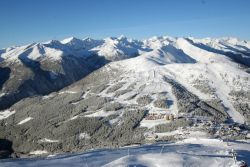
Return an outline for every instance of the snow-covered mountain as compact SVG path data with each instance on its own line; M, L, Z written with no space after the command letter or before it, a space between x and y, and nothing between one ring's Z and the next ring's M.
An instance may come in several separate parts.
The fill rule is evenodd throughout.
M61 41L53 40L47 42L41 43L35 43L23 46L17 47L11 47L6 49L2 49L0 52L1 61L19 61L20 58L28 58L32 60L49 59L56 61L57 60L61 60L63 56L73 56L84 57L90 55L94 53L100 55L98 56L103 56L107 59L112 60L118 60L127 58L139 55L142 51L148 51L148 48L141 48L144 47L143 42L136 40L128 39L123 36L116 38L114 37L106 38L102 40L95 40L90 38L80 39L73 37L68 38Z
M249 135L250 111L250 42L232 38L211 39L211 38L200 39L190 38L154 37L143 41L130 39L123 36L116 38L107 38L102 40L69 38L61 41L51 41L43 43L36 43L24 46L4 49L0 51L0 72L1 76L0 85L0 103L2 111L0 113L0 137L13 142L13 151L20 156L31 154L37 151L41 153L53 153L83 150L102 147L114 147L151 141L171 141L186 137L182 134L188 131L203 131L207 136L227 139L244 139Z
M73 37L68 38L61 41L53 40L47 42L41 43L34 43L27 45L15 47L12 47L0 50L1 61L7 61L11 62L16 61L20 61L19 59L23 58L27 58L32 60L49 59L53 61L60 60L65 56L71 56L84 57L88 55L92 55L94 53L100 56L104 56L107 60L119 60L134 57L142 54L143 53L150 53L153 51L158 51L158 53L153 53L151 54L162 55L172 51L173 52L173 49L178 49L182 50L181 45L179 49L178 46L182 43L188 42L197 47L203 50L215 53L222 54L228 54L227 57L238 59L242 58L244 61L248 62L249 52L250 52L249 48L250 46L249 41L242 41L236 38L225 38L217 39L207 38L203 39L185 38L174 38L166 36L160 37L153 37L143 41L137 40L129 39L123 36L117 37L119 38L112 37L101 40L95 40L90 38L80 39ZM173 53L172 59L175 59L175 57L182 57L182 55L177 53ZM201 58L206 59L209 57L207 56ZM247 67L250 65L246 63ZM173 47L172 49L169 47ZM246 62L242 62L243 64Z

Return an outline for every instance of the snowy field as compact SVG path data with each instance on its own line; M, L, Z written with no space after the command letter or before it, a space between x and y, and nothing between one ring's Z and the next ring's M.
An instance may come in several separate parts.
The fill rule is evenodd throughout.
M250 164L250 143L246 141L233 141L227 142L216 139L189 138L175 143L163 143L140 146L134 146L117 149L105 150L96 150L85 153L60 155L56 156L50 156L46 158L26 159L19 159L13 160L9 159L0 161L0 167L19 167L23 166L28 167L38 166L45 167L64 167L68 166L75 167L147 167L197 167L238 167L239 161L243 160L249 164ZM231 155L232 149L237 153L237 162L235 162Z

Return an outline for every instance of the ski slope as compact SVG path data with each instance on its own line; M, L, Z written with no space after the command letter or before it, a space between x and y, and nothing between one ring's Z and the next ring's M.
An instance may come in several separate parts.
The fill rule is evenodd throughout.
M250 144L245 141L232 141L226 142L218 139L198 138L190 138L174 143L162 143L149 145L125 147L117 149L103 150L97 150L84 153L49 156L47 158L25 159L19 159L13 160L9 159L0 161L1 167L19 167L24 166L29 167L33 166L46 167L67 167L65 166L77 167L81 166L86 167L128 167L126 166L135 167L178 167L191 166L204 167L202 166L211 167L238 167L239 162L243 160L249 164L250 162ZM234 162L231 154L232 148L237 154L237 162Z

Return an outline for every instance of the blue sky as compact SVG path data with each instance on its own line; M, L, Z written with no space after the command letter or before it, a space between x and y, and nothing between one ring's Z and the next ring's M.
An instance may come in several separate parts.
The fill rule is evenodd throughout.
M182 36L207 37L214 37L231 36L238 37L242 39L250 40L250 0L0 0L0 48L7 47L13 45L18 45L55 39L62 39L67 37L74 36L79 38L90 37L99 39L110 36L117 36L124 35L133 38L143 39L156 35Z

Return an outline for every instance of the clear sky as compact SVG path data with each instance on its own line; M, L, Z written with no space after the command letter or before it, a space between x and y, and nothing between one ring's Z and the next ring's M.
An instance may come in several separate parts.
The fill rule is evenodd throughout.
M182 36L207 37L214 37L231 36L238 37L242 39L250 40L250 0L0 0L0 48L7 47L13 45L20 45L35 42L39 42L54 39L62 39L67 37L74 36L79 38L90 37L99 39L110 36L117 36L124 35L133 38L143 39L156 35Z

